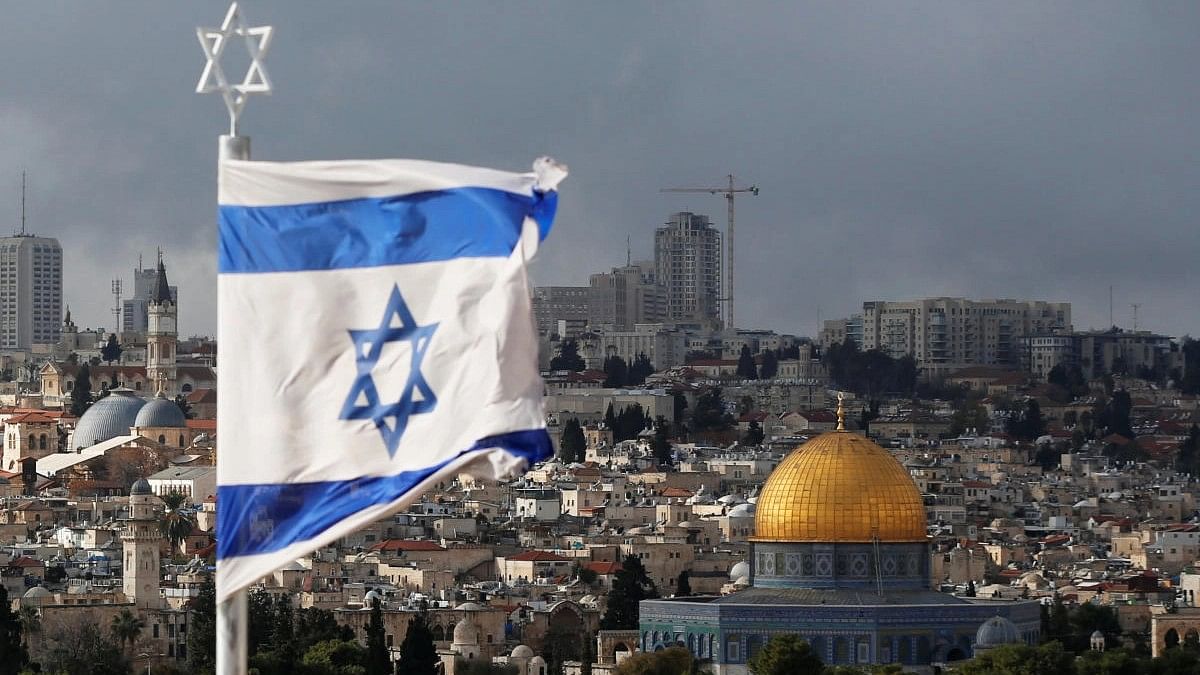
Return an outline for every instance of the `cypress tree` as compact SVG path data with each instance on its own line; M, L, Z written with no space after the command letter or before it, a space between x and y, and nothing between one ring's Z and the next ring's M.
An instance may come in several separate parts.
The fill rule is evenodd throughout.
M383 625L381 603L377 598L372 605L366 636L367 640L366 675L391 675L392 669L385 640L385 630Z
M622 563L622 569L615 574L604 615L601 620L600 628L604 630L637 630L639 619L639 604L641 600L658 598L659 595L654 583L650 580L640 559L633 555L627 555Z
M12 610L7 591L4 587L0 585L0 675L17 675L28 662L28 655L25 643L23 642L21 624L17 615Z
M397 672L407 675L435 675L437 671L439 660L437 655L432 633L429 627L427 613L423 611L413 617L408 626L404 640L401 645Z

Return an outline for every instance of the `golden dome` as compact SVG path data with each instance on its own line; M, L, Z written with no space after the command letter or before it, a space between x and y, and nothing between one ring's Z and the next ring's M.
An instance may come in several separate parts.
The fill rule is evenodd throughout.
M769 477L756 503L755 541L816 542L926 542L926 516L920 492L906 470L885 450L863 436L844 431L833 431L814 438L788 455Z

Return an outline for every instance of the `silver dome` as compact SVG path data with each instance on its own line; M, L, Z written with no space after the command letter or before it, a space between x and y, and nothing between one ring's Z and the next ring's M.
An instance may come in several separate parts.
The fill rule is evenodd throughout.
M74 449L85 448L119 436L128 435L136 420L138 413L146 404L145 400L135 395L133 391L125 388L119 388L110 391L109 395L92 404L82 416L76 426L72 443Z
M145 404L137 413L133 426L138 428L155 427L168 427L181 428L186 427L186 418L177 404L173 401L168 399L160 393L157 397Z
M148 495L153 494L152 487L145 478L140 478L131 486L130 493L132 495Z
M978 630L976 636L976 647L992 647L1020 642L1021 638L1018 630L1014 623L1005 617L994 616L983 623Z

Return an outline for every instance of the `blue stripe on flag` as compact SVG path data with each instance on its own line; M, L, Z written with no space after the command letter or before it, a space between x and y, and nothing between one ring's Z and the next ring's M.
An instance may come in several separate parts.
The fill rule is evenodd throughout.
M423 481L466 453L492 448L499 448L527 460L530 465L549 457L554 449L544 428L502 434L480 440L470 449L447 461L434 466L383 477L365 476L347 480L303 483L226 485L218 486L217 560L272 552L300 542L312 540L339 522L368 507L392 502L402 497Z
M219 209L219 272L224 273L250 273L310 271L443 261L461 257L506 257L511 254L520 236L526 215L537 220L541 240L548 235L557 205L557 192L523 195L497 189L470 187L386 197L291 205L254 207L222 205Z

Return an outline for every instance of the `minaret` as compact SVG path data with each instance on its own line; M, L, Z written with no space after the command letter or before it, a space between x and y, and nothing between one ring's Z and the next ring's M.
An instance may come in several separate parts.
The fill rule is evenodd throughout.
M160 586L160 544L161 538L157 508L161 502L153 493L148 482L143 478L134 483L130 491L129 504L130 512L121 535L123 546L123 590L127 601L132 602L139 608L154 609L161 607Z
M161 254L158 261L156 285L148 304L148 319L146 373L150 386L161 387L169 398L177 393L176 353L177 341L177 309L171 294Z

